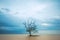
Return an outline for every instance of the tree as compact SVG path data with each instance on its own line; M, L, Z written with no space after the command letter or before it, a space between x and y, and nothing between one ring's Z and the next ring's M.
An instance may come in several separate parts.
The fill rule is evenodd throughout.
M36 32L37 30L36 31L37 27L37 24L36 26L35 21L31 20L28 20L22 24L26 25L25 26L27 32L29 32L29 35L32 36L32 32Z

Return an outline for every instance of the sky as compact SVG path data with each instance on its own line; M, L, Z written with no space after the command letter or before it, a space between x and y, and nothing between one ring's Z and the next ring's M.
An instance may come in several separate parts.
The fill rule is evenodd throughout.
M36 21L36 23L38 30L60 30L60 0L0 0L0 32L2 30L4 34L5 30L6 32L9 31L7 32L14 31L19 33L19 31L22 31L20 33L24 33L25 31L25 27L24 27L23 23L29 19L31 20L32 19ZM22 32L23 30L24 32Z

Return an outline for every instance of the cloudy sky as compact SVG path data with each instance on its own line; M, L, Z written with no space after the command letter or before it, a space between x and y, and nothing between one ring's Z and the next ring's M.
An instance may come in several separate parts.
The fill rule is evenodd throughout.
M23 22L24 22L29 19L31 18L37 21L36 22L36 23L40 31L41 30L60 30L60 17L59 19L60 15L60 3L59 5L60 1L58 0L0 0L0 30L7 30L11 31L12 30L16 30L25 29L24 24L23 26Z

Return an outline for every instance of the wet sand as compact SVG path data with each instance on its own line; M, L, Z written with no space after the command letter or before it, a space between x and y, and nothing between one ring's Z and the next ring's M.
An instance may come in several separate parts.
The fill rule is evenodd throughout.
M54 34L56 35L50 34L52 35L45 35L33 36L29 37L28 35L20 34L7 34L9 35L5 34L3 34L1 35L0 33L0 40L60 40L60 35Z

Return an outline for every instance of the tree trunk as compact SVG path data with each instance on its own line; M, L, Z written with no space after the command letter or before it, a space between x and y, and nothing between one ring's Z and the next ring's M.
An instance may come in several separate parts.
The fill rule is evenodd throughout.
M29 32L29 36L32 36L31 31Z

